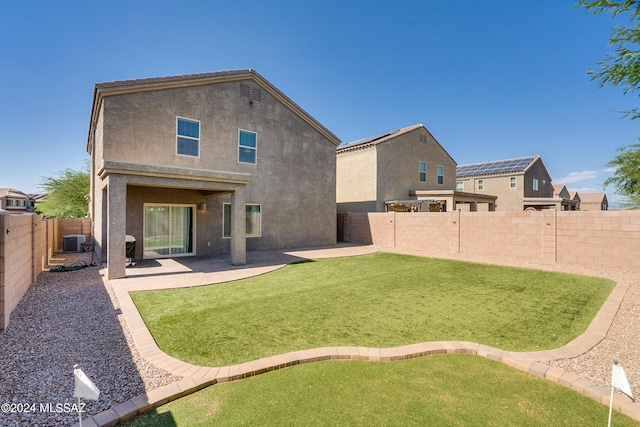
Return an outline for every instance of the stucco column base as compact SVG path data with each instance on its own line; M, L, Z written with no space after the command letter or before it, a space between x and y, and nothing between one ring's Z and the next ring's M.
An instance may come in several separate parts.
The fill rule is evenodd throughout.
M126 277L125 264L126 247L125 246L126 222L126 201L127 183L125 178L115 175L108 176L107 193L108 212L107 225L107 275L108 279L114 279Z
M234 265L246 265L246 191L244 186L240 186L231 194L231 263Z

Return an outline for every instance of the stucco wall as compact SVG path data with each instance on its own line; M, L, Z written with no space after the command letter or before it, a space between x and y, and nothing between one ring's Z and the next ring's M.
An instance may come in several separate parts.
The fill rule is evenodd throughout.
M365 148L339 153L337 154L336 179L336 198L338 205L338 212L364 212L376 210L377 187L376 164L377 153L375 145Z
M387 247L408 248L437 256L457 253L482 254L492 257L522 258L567 264L627 269L640 271L640 211L609 211L589 212L544 210L536 212L457 212L435 213L349 213L345 225L345 234L351 242Z
M337 158L337 199L339 212L365 212L370 211L385 212L385 201L398 200L407 200L411 198L409 194L411 190L453 190L455 186L456 165L454 161L435 139L422 126L406 133L402 133L384 142L366 147L356 148L338 153ZM427 164L427 182L420 181L419 161ZM437 166L444 166L444 184L438 184Z
M191 87L109 96L104 101L103 139L105 160L176 167L205 171L219 171L251 174L251 179L246 188L246 203L261 205L262 221L262 237L247 239L247 250L331 244L336 242L336 163L335 145L267 91L263 89L261 99L250 105L247 99L240 97L240 83L258 88L255 82L246 80ZM136 236L138 251L142 250L142 211L144 203L206 203L206 211L198 213L196 221L196 255L229 252L228 241L222 239L222 203L230 201L229 196L210 196L194 190L156 189L129 185L127 189L127 233ZM177 116L200 121L200 152L198 157L178 155L176 151L176 120ZM94 197L96 205L94 215L96 227L95 236L101 246L106 246L106 203L104 189L108 182L98 180ZM239 163L238 158L238 133L240 129L257 133L256 164Z
M377 145L378 153L377 169L378 173L378 211L384 212L385 208L384 203L391 200L409 200L409 190L453 190L455 186L456 164L431 135L422 128L419 128ZM420 182L419 162L427 162L427 175L426 182ZM437 173L437 166L444 166L444 179L443 184L438 184ZM419 141L421 135L426 138L426 142Z

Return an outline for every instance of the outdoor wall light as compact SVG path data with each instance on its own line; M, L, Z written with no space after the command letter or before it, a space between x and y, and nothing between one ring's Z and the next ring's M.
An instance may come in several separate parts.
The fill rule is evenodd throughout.
M249 106L253 106L253 104L254 104L252 100L249 101Z

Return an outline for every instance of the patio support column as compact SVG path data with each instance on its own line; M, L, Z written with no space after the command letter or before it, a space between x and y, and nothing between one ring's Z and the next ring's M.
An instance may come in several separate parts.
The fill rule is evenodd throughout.
M126 223L126 203L127 183L125 178L117 175L110 175L108 178L107 199L107 279L114 279L126 277L125 268L125 260L126 250L125 245Z
M239 186L231 195L231 264L236 265L246 265L246 190L245 186Z

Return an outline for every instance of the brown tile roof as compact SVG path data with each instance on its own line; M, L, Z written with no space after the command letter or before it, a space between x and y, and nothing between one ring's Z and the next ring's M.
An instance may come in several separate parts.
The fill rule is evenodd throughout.
M93 98L87 145L87 151L90 152L91 137L96 125L102 97L124 94L176 88L245 80L252 80L289 108L323 135L336 146L341 143L340 139L266 79L253 69L242 69L238 70L223 71L171 76L127 80L99 83L95 84Z
M342 144L337 147L337 152L338 154L363 148L371 147L390 140L407 133L420 128L424 129L451 159L455 162L453 158L436 139L423 124L417 124L383 134L371 137L361 139Z

